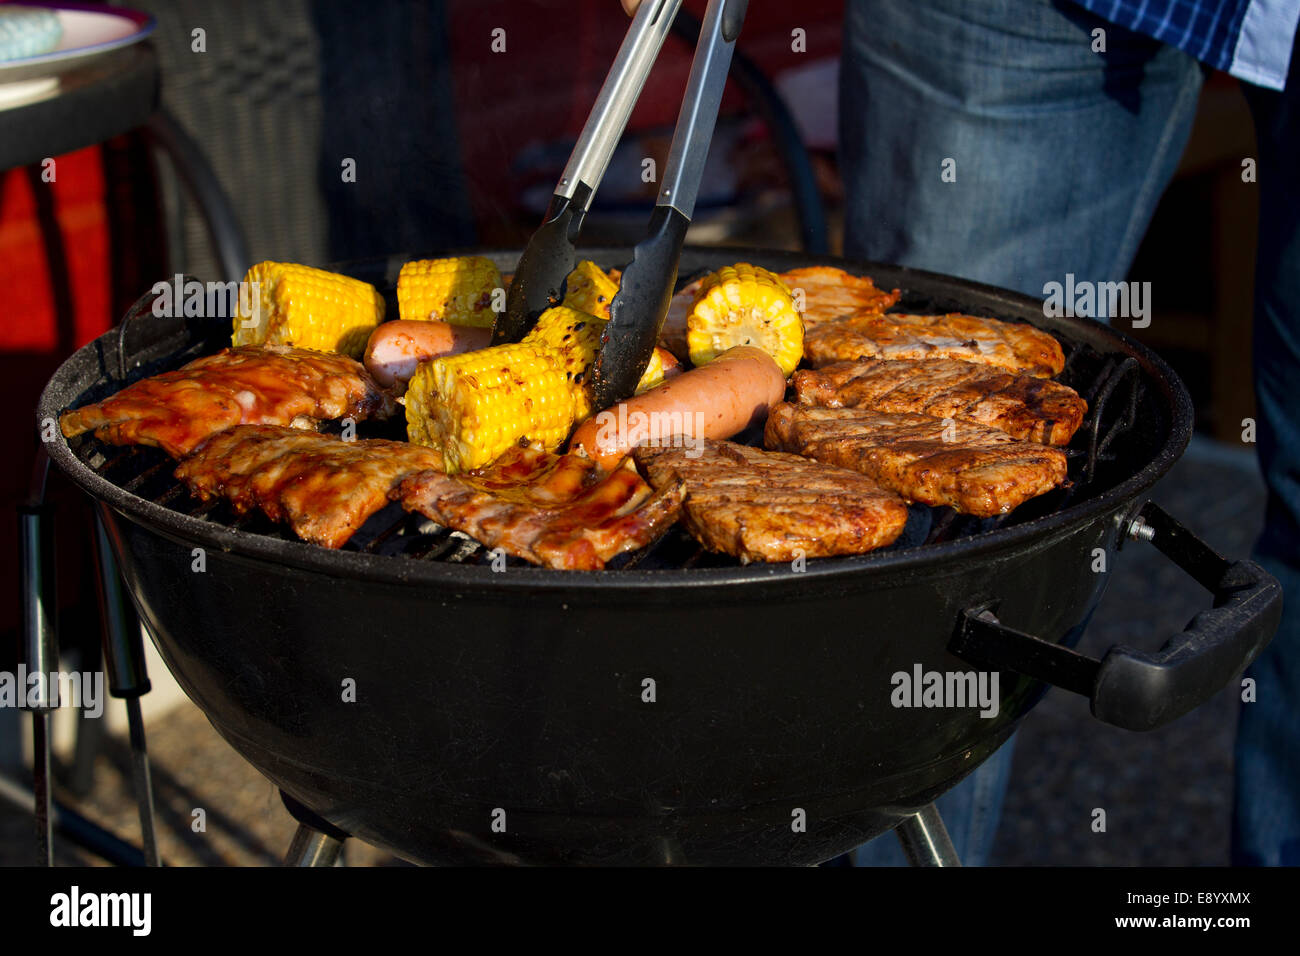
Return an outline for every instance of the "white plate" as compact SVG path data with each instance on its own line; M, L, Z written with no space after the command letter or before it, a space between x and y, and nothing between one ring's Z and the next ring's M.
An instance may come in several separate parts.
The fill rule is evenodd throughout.
M48 53L0 62L0 85L53 77L90 64L97 58L140 41L153 32L157 23L152 15L122 8L60 3L47 3L36 1L22 4L55 10L62 27L62 35L58 48Z

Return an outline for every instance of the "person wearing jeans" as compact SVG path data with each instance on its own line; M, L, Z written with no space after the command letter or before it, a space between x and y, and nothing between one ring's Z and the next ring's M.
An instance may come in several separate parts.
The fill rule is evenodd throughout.
M1300 189L1295 179L1300 145L1300 80L1292 53L1300 0L983 0L850 0L846 4L840 98L841 166L847 188L845 255L938 271L1042 296L1047 282L1123 281L1159 199L1174 173L1193 124L1205 64L1229 70L1244 80L1256 124L1261 214L1256 282L1255 348L1259 455L1269 491L1268 517L1256 556L1290 594L1300 595L1300 426L1286 414L1288 395L1300 389ZM1300 863L1300 601L1286 607L1278 636L1247 673L1257 681L1256 702L1244 705L1237 743L1233 862L1279 865ZM957 849L967 865L986 864L1006 785L1011 742L937 803ZM854 851L857 865L903 863L896 841L888 834Z

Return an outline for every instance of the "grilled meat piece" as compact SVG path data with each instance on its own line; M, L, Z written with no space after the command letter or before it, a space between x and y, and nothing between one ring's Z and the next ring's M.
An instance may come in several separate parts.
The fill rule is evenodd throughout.
M237 426L212 436L178 466L174 476L186 483L194 495L204 501L223 496L239 515L260 507L273 521L287 521L300 538L330 548L340 548L369 517L387 505L390 491L402 477L442 465L440 454L431 448L386 440L345 441L308 430L272 425Z
M675 522L683 495L679 485L668 485L655 492L631 468L619 468L608 474L583 455L558 455L530 448L514 447L485 469L453 476L432 470L408 477L392 495L408 510L416 511L445 526L462 531L487 546L554 569L599 570L616 554L646 546Z
M944 315L920 315L893 313L886 315L861 314L810 326L805 339L804 355L815 368L836 362L866 359L954 359L994 366L1008 371L1025 373L1042 378L1048 378L1064 370L1064 356L1061 346L1052 336L1029 325L955 313Z
M923 415L815 407L782 403L771 410L765 431L765 445L862 472L906 498L936 506L948 505L960 512L985 517L1008 513L1025 501L1059 485L1066 479L1067 461L1061 450L1021 440L982 425Z
M823 266L812 266L788 271L778 275L791 291L802 289L804 294L803 320L806 329L810 330L821 323L853 315L879 314L896 304L902 293L897 289L887 292L877 288L871 278L854 276L838 268Z
M1067 445L1087 413L1087 404L1072 388L1056 382L1008 372L969 362L938 359L934 360L868 360L833 364L817 370L800 370L793 375L792 383L798 403L835 408L864 408L882 412L907 412L972 421L991 426L1018 438L1059 446Z
M694 308L694 304L706 277L701 277L685 285L672 296L667 314L660 332L659 344L683 362L689 361L690 351L688 339L688 320Z
M801 557L818 557L862 553L894 542L907 520L907 507L903 500L862 474L793 455L761 450L729 442L706 440L700 446L665 449L642 446L632 452L637 464L655 488L684 484L683 522L706 549L729 554L746 563L753 561L786 562Z
M137 381L104 401L63 413L59 421L64 435L69 438L93 429L98 439L115 445L140 444L158 446L174 458L181 458L212 434L240 424L289 425L343 417L358 419L391 417L396 406L360 363L342 355L278 346L240 346L192 361L180 369Z

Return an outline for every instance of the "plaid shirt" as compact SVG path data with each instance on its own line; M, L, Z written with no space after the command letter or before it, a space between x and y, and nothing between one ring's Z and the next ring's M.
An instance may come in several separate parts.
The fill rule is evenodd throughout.
M1113 23L1150 36L1180 49L1208 65L1260 86L1279 90L1284 88L1300 10L1300 0L1073 0L1078 4Z

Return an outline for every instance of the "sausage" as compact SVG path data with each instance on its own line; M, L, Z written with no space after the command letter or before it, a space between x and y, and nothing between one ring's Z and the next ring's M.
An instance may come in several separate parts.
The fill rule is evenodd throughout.
M490 345L492 328L456 325L440 321L398 320L380 324L370 336L364 355L364 365L381 386L389 387L399 383L404 386L414 374L419 363L436 357L476 350Z
M637 444L673 445L705 438L726 439L766 419L769 408L783 400L787 382L778 364L763 350L750 346L737 346L723 353L707 365L687 371L646 392L596 414L577 428L568 444L570 453L581 448L604 468L612 471Z

